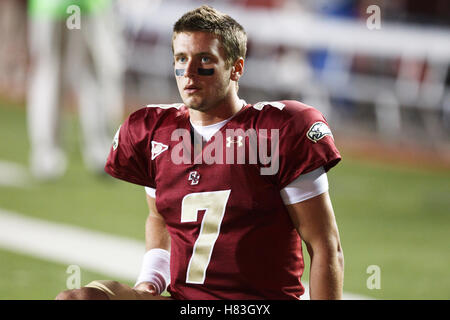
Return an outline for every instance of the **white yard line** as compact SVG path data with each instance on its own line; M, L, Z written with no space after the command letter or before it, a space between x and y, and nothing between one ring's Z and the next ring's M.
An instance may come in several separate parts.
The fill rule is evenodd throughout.
M44 259L69 265L73 264L97 272L124 279L136 279L139 270L142 257L145 251L144 243L139 241L89 230L78 227L56 223L28 217L0 209L0 247Z
M85 229L79 227L46 221L0 209L0 247L8 250L25 254L55 262L70 265L77 265L88 270L109 275L113 279L118 278L133 281L137 278L145 248L144 243L136 240ZM357 299L372 299L366 296L344 293L344 298L350 300ZM309 294L305 293L301 299L309 299ZM307 282L305 288L308 293Z

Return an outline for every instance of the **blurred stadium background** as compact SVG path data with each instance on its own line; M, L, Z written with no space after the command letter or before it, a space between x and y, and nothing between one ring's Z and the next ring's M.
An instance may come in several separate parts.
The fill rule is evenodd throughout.
M248 102L296 99L314 106L323 112L331 126L344 161L329 173L330 189L345 255L345 291L365 297L380 299L449 299L450 231L450 3L445 0L358 0L235 0L221 1L130 0L111 2L115 28L106 29L122 39L120 55L123 66L123 116L150 103L172 103L180 101L173 76L170 40L172 24L186 11L202 4L209 4L233 16L246 28L249 38L249 48L245 74L240 83L240 96ZM67 169L61 178L50 181L37 180L30 172L30 139L27 126L27 88L35 61L29 51L30 23L27 0L0 0L0 299L51 299L72 282L70 265L80 266L82 286L95 279L117 279L132 285L139 269L144 236L144 222L147 214L143 188L92 173L83 162L83 146L87 143L78 120L76 89L63 82L61 140L67 155ZM77 63L69 66L64 77L80 82ZM72 13L66 13L61 19L62 30L69 35L81 30L68 28L66 22ZM375 281L370 266L379 266L379 282ZM380 24L376 25L376 8L380 9ZM110 128L111 142L116 128Z

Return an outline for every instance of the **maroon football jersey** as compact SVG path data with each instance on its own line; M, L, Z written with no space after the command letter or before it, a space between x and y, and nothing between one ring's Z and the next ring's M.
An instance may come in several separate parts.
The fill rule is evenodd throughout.
M164 218L171 237L171 281L168 290L175 299L298 299L305 292L300 280L304 268L301 240L291 221L280 194L281 190L300 175L323 166L327 171L341 160L326 121L319 111L296 101L281 101L246 105L236 114L208 141L199 146L190 124L188 108L183 105L148 106L137 111L129 116L116 135L105 169L107 173L117 178L144 186L156 188L156 204L158 211Z

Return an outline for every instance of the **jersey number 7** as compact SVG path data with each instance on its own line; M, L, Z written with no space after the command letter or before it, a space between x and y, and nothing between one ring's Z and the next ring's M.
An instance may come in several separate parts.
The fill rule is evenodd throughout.
M220 233L220 228L223 218L228 200L231 190L204 192L187 194L182 200L181 215L181 222L193 222L197 221L198 211L202 210L206 210L204 214L199 235L193 247L193 252L188 265L186 277L186 283L201 284L205 282L207 268L210 262L211 257L214 245Z

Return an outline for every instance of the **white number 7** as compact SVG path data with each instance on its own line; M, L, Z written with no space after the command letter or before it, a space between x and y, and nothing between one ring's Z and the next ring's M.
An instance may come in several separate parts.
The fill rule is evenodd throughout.
M231 190L220 191L193 193L187 195L182 199L181 216L181 222L193 222L197 221L198 210L206 210L202 221L199 235L194 245L193 252L187 270L186 283L203 284L206 276L206 271L210 261L214 245L219 235L220 229L226 206Z

